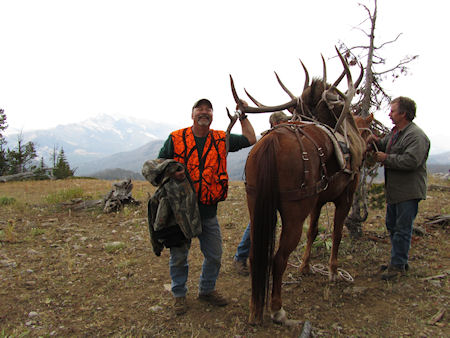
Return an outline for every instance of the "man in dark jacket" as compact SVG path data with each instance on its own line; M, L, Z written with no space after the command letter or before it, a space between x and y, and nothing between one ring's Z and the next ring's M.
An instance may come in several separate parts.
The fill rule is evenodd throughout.
M389 115L394 125L390 133L381 139L374 136L370 140L375 141L379 150L376 154L377 161L382 163L385 169L385 190L387 206L386 217L386 226L390 234L391 244L391 259L389 264L381 267L384 273L380 277L384 280L389 280L405 274L408 267L408 255L410 247L414 220L417 214L419 201L426 198L427 178L426 161L428 157L430 142L426 135L413 121L416 114L416 104L412 99L405 97L398 97L391 102L391 110Z

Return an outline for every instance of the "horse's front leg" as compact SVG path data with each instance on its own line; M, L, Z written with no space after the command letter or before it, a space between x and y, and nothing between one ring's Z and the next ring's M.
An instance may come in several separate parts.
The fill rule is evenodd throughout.
M302 258L302 262L299 269L300 273L304 274L308 274L311 272L310 265L310 257L311 253L312 245L316 238L318 233L318 222L320 214L321 209L323 204L318 204L312 211L310 215L310 223L309 228L307 234L307 242L303 257Z

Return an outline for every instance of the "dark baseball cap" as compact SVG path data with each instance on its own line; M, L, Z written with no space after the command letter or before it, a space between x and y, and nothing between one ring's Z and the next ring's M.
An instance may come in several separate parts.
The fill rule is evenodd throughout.
M206 105L210 108L213 109L213 107L211 103L208 99L206 99L204 98L199 100L194 104L192 109L197 108L201 105Z

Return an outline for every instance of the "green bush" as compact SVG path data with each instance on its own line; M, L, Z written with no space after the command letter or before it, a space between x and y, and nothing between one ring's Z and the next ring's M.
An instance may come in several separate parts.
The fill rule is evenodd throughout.
M384 184L382 183L380 184L372 184L368 192L369 206L373 209L384 209L385 203L385 197Z
M83 189L79 188L71 188L69 189L64 189L48 195L45 198L46 202L50 204L56 204L67 201L77 198L82 198L84 195Z
M0 206L12 205L12 204L16 203L16 200L14 198L10 197L6 197L2 196L1 198L0 196Z

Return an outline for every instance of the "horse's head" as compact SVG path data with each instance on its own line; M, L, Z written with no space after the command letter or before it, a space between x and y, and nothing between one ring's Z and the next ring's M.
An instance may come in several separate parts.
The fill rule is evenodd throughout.
M371 125L374 119L374 118L373 114L368 115L370 116L364 117L357 115L353 115L353 117L363 139L366 140L372 134Z

